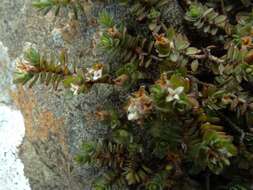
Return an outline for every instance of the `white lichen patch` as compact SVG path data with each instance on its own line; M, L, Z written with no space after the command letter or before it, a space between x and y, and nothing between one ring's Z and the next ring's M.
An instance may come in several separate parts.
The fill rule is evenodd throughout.
M13 110L5 104L11 104L11 99L9 93L11 89L13 90L12 78L14 66L14 62L11 62L8 52L8 48L5 47L1 41L0 43L0 190L29 190L31 189L27 180L24 175L24 167L22 162L18 157L18 146L20 146L25 133L24 121L22 115L19 111Z
M24 175L24 167L22 161L18 157L18 147L22 142L25 132L24 122L22 114L18 111L12 109L2 104L0 107L0 190L29 190L31 189L29 185L28 180Z

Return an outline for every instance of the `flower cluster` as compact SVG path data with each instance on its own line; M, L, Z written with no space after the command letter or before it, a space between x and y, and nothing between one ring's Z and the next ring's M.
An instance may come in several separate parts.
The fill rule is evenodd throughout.
M16 66L16 70L19 72L24 73L35 73L39 71L35 66L31 65L27 62L24 60L20 61L19 61Z
M161 78L157 82L156 80L156 84L160 86L162 90L163 89L166 93L166 102L170 102L180 100L180 95L184 92L184 88L183 86L173 87L173 84L168 79L166 74L163 74Z
M153 108L153 104L152 100L147 94L145 90L145 87L141 87L138 91L134 93L132 97L129 99L127 107L128 120L135 121L140 121L147 117L150 112L151 114L151 112Z
M87 68L87 72L85 74L85 79L87 82L92 81L96 81L102 78L103 74L104 65L100 63L93 65L93 67L91 68Z

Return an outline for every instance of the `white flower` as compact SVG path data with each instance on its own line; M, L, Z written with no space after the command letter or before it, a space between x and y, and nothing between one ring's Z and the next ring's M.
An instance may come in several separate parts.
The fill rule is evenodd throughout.
M167 90L169 94L168 95L166 98L166 102L170 102L176 100L180 100L180 94L184 91L184 87L180 86L182 87L175 88L177 89L168 88Z
M133 121L142 121L151 111L153 107L152 99L147 95L146 94L145 88L143 85L137 92L133 93L133 95L129 100L129 101L126 111L127 109L128 120Z
M128 108L127 113L128 111L128 120L132 121L137 120L141 117L140 116L138 109L138 106L134 105L130 105Z
M77 85L71 83L71 88L70 89L73 93L74 95L78 95L79 93L80 87Z
M94 81L100 79L102 76L102 69L98 70L95 70L93 73L93 78L92 78Z
M86 78L87 81L95 81L101 78L102 78L103 74L103 66L100 64L98 64L93 67L95 68L89 68L87 69Z

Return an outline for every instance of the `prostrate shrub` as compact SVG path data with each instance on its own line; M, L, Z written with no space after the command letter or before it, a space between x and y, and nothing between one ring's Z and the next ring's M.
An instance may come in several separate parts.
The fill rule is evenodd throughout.
M108 109L96 111L97 122L104 122L108 130L104 138L90 142L85 142L75 160L81 164L87 164L103 169L104 173L95 180L93 186L94 190L127 189L141 189L154 190L171 189L175 190L206 189L246 190L252 188L253 168L253 46L253 21L252 2L248 0L218 0L180 1L185 13L185 25L182 34L169 26L163 18L162 9L169 5L170 1L164 0L133 0L118 2L127 5L130 16L127 21L116 22L110 14L104 11L100 15L99 23L103 32L100 38L99 48L104 52L106 63L96 63L92 68L73 68L68 64L67 56L64 52L59 55L57 60L54 56L49 57L33 49L27 51L23 60L17 65L16 82L23 84L29 83L30 87L39 82L52 86L56 89L60 85L72 90L74 94L84 93L91 89L93 84L106 83L122 89L127 92L128 97L120 110L113 105ZM40 0L33 3L39 9L49 10L55 8L57 16L61 7L71 8L78 16L78 10L82 10L82 1L68 1ZM140 32L134 27L139 24L143 27Z

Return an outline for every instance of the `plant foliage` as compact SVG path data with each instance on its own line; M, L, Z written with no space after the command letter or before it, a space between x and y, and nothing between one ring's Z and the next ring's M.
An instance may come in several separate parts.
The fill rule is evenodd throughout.
M84 9L84 6L83 8L84 1L82 0L34 0L33 2L33 6L42 11L43 11L43 14L46 14L53 9L56 17L57 16L58 16L62 8L68 8L72 10L75 16L75 18L78 18L78 12L82 11L83 13Z

